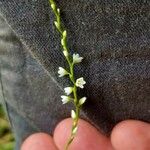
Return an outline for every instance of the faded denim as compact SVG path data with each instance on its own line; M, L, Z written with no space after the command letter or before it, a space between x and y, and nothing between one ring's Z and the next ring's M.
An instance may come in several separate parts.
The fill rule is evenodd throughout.
M88 97L88 101L84 106L82 110L82 117L90 122L96 127L103 130L107 135L111 131L112 127L117 123L125 119L137 119L150 122L150 20L150 2L147 0L116 0L112 1L100 0L61 0L57 2L58 7L62 10L61 14L63 23L68 31L69 39L69 47L72 53L75 52L84 57L84 62L76 67L76 77L84 76L87 83L85 89L80 91L80 96L84 95ZM55 126L60 120L70 116L70 111L73 105L62 105L60 97L63 93L63 87L67 86L69 83L67 78L58 78L57 71L59 66L65 67L66 63L61 52L60 38L53 24L54 16L50 8L47 0L0 0L0 51L1 95L1 99L7 111L9 119L16 137L17 143L16 149L19 149L20 145L25 138L32 133L40 131L50 133L52 133Z

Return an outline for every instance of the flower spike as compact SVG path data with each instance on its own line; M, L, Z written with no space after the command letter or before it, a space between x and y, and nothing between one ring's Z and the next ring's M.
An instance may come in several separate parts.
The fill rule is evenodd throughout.
M60 16L60 10L56 5L55 0L49 0L53 13L54 11L55 19L54 24L61 37L60 42L61 45L63 50L62 51L64 57L68 65L67 69L65 68L59 67L58 71L59 77L62 77L68 75L68 77L70 80L72 84L73 85L64 88L64 92L65 94L61 96L61 100L63 104L66 104L70 102L70 101L74 103L75 108L76 109L71 111L71 116L73 120L72 128L70 137L66 145L65 150L68 150L69 146L72 142L75 137L78 127L78 123L79 119L81 106L85 103L86 99L86 97L81 97L83 98L79 99L78 94L78 88L84 88L85 82L83 77L78 78L80 79L75 79L74 68L75 67L74 64L78 64L78 63L82 62L83 58L79 54L75 53L72 56L68 48L67 37L68 33L64 27L63 27ZM68 96L70 95L71 93L73 97ZM70 71L67 71L68 70Z

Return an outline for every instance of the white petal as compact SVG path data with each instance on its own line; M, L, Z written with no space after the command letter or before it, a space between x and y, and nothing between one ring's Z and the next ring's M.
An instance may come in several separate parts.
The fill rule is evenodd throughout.
M80 57L79 54L73 54L73 63L80 63L82 61L83 57Z
M62 77L68 74L68 73L64 68L60 67L59 68L58 73L60 78L61 77Z
M70 100L71 99L67 96L63 95L61 96L62 100L62 103L65 104L69 102Z
M67 87L65 88L64 89L66 94L69 95L72 93L73 89L72 87Z
M77 87L84 88L84 86L82 85L86 84L86 83L83 78L82 76L81 78L77 79L75 84L76 84Z

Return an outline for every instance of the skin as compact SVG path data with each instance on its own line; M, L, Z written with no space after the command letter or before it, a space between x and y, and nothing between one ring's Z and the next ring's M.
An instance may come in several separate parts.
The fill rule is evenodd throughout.
M123 121L116 125L112 131L110 137L107 137L101 133L94 127L89 123L83 120L79 120L79 126L76 137L75 138L69 149L72 150L150 150L150 124L144 122L133 120L129 120ZM62 121L56 126L53 137L45 133L36 133L28 137L24 142L21 148L21 150L64 150L64 146L66 143L68 136L69 138L72 122L71 118L69 118Z

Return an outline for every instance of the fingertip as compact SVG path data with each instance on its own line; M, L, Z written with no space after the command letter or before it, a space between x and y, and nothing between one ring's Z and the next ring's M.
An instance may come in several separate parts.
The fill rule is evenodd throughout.
M128 121L123 121L117 125L116 125L112 131L111 137L111 141L113 146L116 150L134 150L132 149L141 150L149 150L150 148L150 125L147 123L139 121L131 120L126 120Z
M56 127L54 131L54 137L53 135L54 141L56 145L59 149L59 150L63 149L65 145L68 138L68 137L71 133L70 130L71 132L71 128L72 120L69 118L62 120Z
M81 119L80 118L78 125L78 130L74 140L71 144L70 147L71 150L78 150L76 149L85 150L85 149L92 150L106 150L110 149L110 140L99 132L98 131L98 130L87 122ZM54 140L57 146L60 150L63 150L66 143L71 133L72 119L68 118L59 123L56 128L54 132Z
M36 133L31 135L23 142L23 143L21 147L21 150L57 150L57 149L51 136L45 133Z

